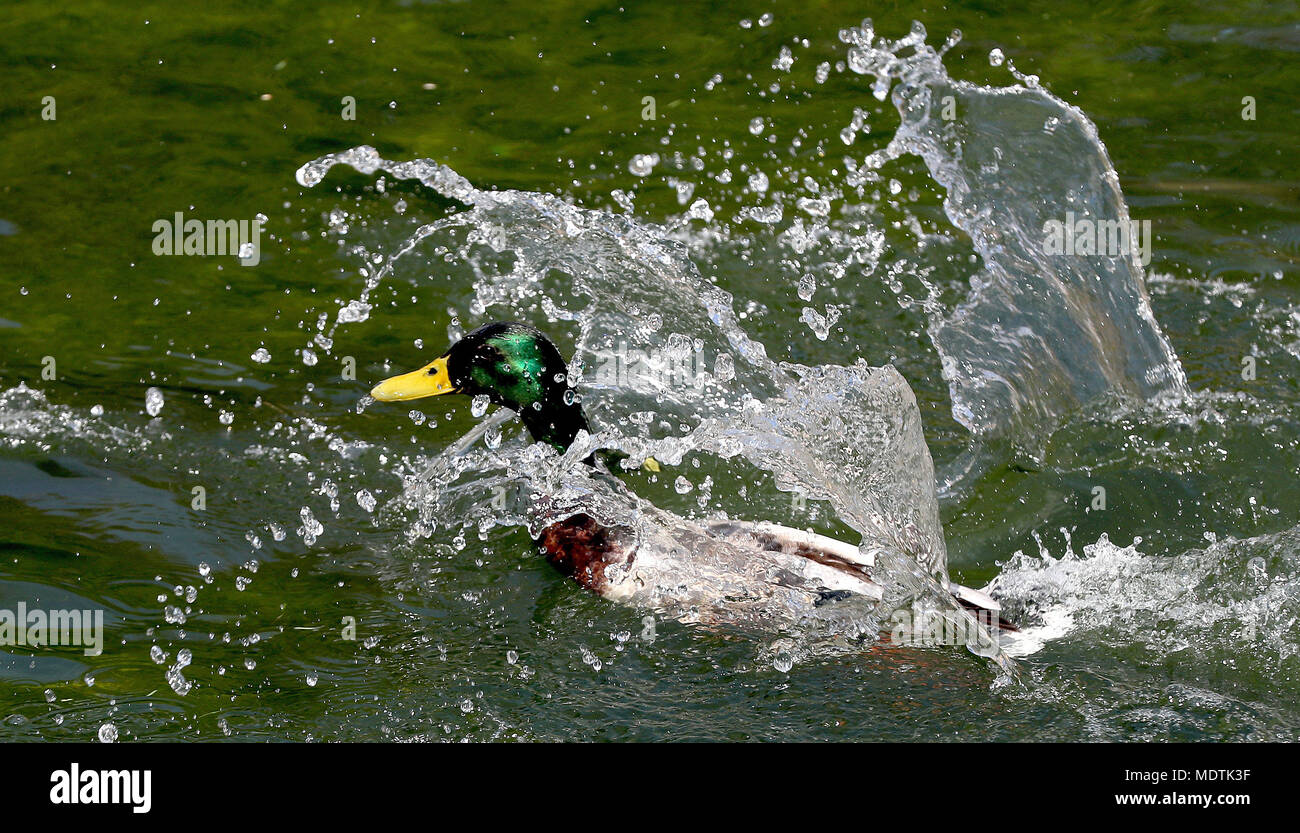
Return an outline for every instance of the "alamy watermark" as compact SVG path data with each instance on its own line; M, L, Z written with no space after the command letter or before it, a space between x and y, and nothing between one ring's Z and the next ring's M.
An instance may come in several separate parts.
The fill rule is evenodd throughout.
M25 602L19 602L16 610L0 609L0 647L22 647L35 648L69 646L82 647L85 656L99 656L102 652L104 639L103 632L104 611L100 609L75 610L61 609L44 610L28 608Z
M1076 218L1075 212L1067 212L1064 221L1050 220L1044 223L1044 253L1050 256L1091 256L1126 257L1135 254L1144 267L1150 264L1152 253L1152 240L1151 221L1096 220L1089 218Z
M149 813L152 806L152 770L109 770L83 769L74 761L68 767L54 770L51 774L49 800L53 805L128 805L135 814Z
M596 385L625 388L688 388L701 389L709 379L728 381L735 376L734 361L729 354L722 353L717 356L711 372L701 351L693 349L689 343L683 347L653 348L649 350L629 349L626 341L620 341L617 349L596 351L595 366L591 379Z
M155 234L152 246L153 254L160 256L180 255L199 256L237 256L242 266L256 266L260 261L260 238L265 217L259 214L253 220L213 220L185 219L183 212L176 212L173 219L160 219L154 222L152 230Z

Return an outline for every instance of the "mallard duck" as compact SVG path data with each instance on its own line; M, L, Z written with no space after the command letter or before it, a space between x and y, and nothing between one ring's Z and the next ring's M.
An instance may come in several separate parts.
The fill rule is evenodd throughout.
M649 507L640 524L605 524L587 512L572 512L543 528L535 540L540 553L560 572L603 598L670 613L684 619L713 623L759 622L779 626L813 615L829 604L856 597L873 602L883 598L883 588L873 580L874 558L857 547L825 536L766 522L729 521L693 523ZM588 424L580 404L567 380L568 367L554 344L538 329L519 322L497 322L477 328L452 345L443 355L417 370L381 381L370 393L377 401L404 401L453 393L480 396L517 413L535 441L566 451ZM997 614L999 604L984 593L952 583L951 592L965 608ZM601 466L593 456L583 461L594 468ZM536 508L540 513L550 509L542 499ZM600 476L613 478L602 466Z

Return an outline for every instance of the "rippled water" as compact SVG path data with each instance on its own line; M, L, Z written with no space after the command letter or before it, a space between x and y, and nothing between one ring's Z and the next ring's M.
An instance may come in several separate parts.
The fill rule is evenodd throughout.
M1049 43L1075 56L1076 25L1030 47L1027 23L942 16L880 20L723 10L673 31L669 59L634 15L595 16L574 6L564 25L491 29L483 9L384 11L424 22L426 40L374 34L374 21L303 24L290 42L247 28L159 19L131 40L159 61L114 92L123 101L182 105L137 150L105 140L89 156L74 143L135 117L129 136L154 117L135 108L96 111L86 127L70 101L51 125L57 169L22 173L5 220L0 405L0 608L103 608L105 650L0 648L0 706L7 738L684 739L1294 739L1300 644L1295 423L1294 184L1284 178L1282 115L1243 122L1235 85L1211 134L1197 133L1201 92L1147 102L1141 84L1112 104L1122 65L1151 85L1185 83L1206 46L1283 61L1295 29L1262 21L1249 39L1213 37L1209 22L1148 26L1106 45L1111 65L1051 58ZM532 553L530 494L659 533L707 518L767 519L859 543L875 556L887 598L794 627L762 619L717 624L692 609L613 606L564 581ZM466 400L370 403L369 383L424 363L467 329L495 319L529 320L551 334L571 362L594 434L566 456L529 443L517 422ZM884 645L874 637L891 611L919 604L956 615L942 588L947 576L992 592L1042 649L1023 657ZM260 261L151 255L151 222L175 213L267 219ZM1090 220L1153 219L1155 257L1051 257L1042 251L1042 224L1067 214ZM79 199L125 206L106 231L48 221ZM214 80L188 61L216 61L237 48L268 56L267 66ZM628 454L621 486L578 463L593 446ZM76 97L69 69L23 77ZM1224 171L1188 159L1190 141L1217 149ZM356 124L336 118L341 95L369 104ZM562 38L565 25L591 31L591 51ZM27 126L15 146L52 140ZM713 575L706 561L690 580L706 588ZM485 45L456 36L489 26ZM42 29L37 10L11 25ZM1280 79L1261 74L1261 102Z

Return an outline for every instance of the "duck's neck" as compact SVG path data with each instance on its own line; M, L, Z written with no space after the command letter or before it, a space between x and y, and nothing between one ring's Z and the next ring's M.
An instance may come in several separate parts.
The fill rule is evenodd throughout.
M525 407L519 411L521 419L535 441L548 443L562 453L566 452L573 442L580 430L589 430L587 421L578 403L564 404L562 392L558 399L549 397L543 401L541 408Z

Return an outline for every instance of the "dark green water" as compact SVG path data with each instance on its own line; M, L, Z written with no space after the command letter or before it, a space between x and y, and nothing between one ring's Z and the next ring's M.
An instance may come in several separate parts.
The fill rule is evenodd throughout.
M1300 424L1300 210L1295 161L1300 39L1296 3L986 3L876 7L841 2L757 5L415 3L85 6L11 2L0 25L0 143L0 608L104 608L104 654L0 645L0 739L92 739L109 723L122 739L701 739L1294 740L1300 721ZM443 350L453 307L466 324L510 316L548 323L537 306L473 313L474 274L430 250L406 260L366 321L341 327L315 365L298 354L321 316L362 291L364 253L390 254L417 226L458 209L420 185L338 172L314 190L297 185L294 170L319 155L369 143L389 159L436 158L481 187L559 194L591 209L614 208L614 189L636 190L635 217L655 223L683 210L665 176L692 180L717 211L718 243L692 248L703 274L733 295L747 332L775 358L807 364L895 363L917 395L931 453L941 470L967 447L921 313L900 307L879 270L810 305L843 304L842 317L824 342L799 320L798 265L765 246L765 229L727 225L745 195L665 161L644 180L627 169L634 154L706 153L711 177L723 145L776 181L788 168L820 179L847 154L860 158L888 142L899 115L852 72L812 81L815 65L846 59L836 32L869 16L891 38L921 19L935 40L963 30L945 62L953 77L987 85L1013 82L986 58L994 46L1097 124L1135 219L1150 220L1156 237L1147 288L1194 393L1164 407L1098 405L1068 415L1033 464L1006 456L942 509L953 577L977 587L1002 574L1018 604L1065 607L1075 628L1021 663L1021 682L996 688L990 664L957 648L805 656L786 673L773 667L759 639L660 621L654 642L640 640L641 614L584 594L532 554L524 531L498 528L464 546L453 529L408 543L409 518L373 518L353 496L364 488L384 501L401 491L395 461L434 452L475 424L464 400L422 408L439 426L414 425L403 408L355 408L371 382ZM231 257L155 257L153 223L174 216L266 220L259 265L243 268ZM802 523L768 474L705 458L699 471L716 479L711 508L848 535L845 525L824 515ZM943 194L915 158L886 168L907 200L863 209L893 248L911 246L906 219L938 228ZM954 258L937 263L934 281L963 284L971 246L949 228ZM638 489L675 512L694 511L696 498L640 475ZM873 128L848 148L837 137L860 106ZM312 545L295 533L306 505L325 528ZM798 58L788 77L771 67L784 45ZM143 410L150 386L166 399L156 420ZM1097 485L1107 489L1106 511L1087 511ZM356 357L356 380L341 378L340 356ZM340 118L344 96L355 98L356 120ZM357 640L342 638L343 618L356 620Z

